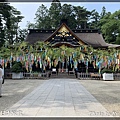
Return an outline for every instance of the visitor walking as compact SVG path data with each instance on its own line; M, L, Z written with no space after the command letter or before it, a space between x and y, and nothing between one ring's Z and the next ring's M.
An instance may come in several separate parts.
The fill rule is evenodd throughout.
M1 63L0 66L0 99L2 96L2 88L3 76L3 71Z

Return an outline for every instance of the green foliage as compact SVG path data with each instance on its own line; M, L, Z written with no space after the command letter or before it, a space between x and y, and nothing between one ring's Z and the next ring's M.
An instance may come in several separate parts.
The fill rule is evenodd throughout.
M47 22L48 23L47 19L46 21L48 14L48 10L46 6L42 4L43 5L39 6L39 8L37 10L36 14L34 15L36 15L35 19L36 23L35 22L35 27L41 29L46 29L48 24L45 23ZM43 25L43 23L44 23L44 24Z
M5 46L6 47L2 46L0 52L0 57L3 58L8 58L9 57L11 53L10 49Z
M29 29L35 29L35 25L36 26L34 23L30 23L30 21L27 21L27 23L26 27Z
M76 24L75 15L73 12L74 9L72 5L68 4L64 4L61 8L61 19L67 19L68 23L68 27L69 25L71 29L72 29L76 28Z
M4 45L5 41L4 37L5 39L4 35L5 37L4 32L4 31L2 27L0 25L0 48Z
M22 63L20 62L14 62L12 68L12 72L19 73L19 72L23 72L22 65Z
M116 44L120 44L120 32L117 36L116 40Z
M115 43L120 44L119 40L120 42L120 10L117 11L112 14L110 12L106 13L107 14L103 17L102 18L100 21L101 30L103 34L106 41L106 42L111 43Z
M46 18L48 28L47 26L48 29L53 29L57 28L61 19L61 11L62 7L60 2L58 0L57 2L53 1L51 4L51 5L48 11L48 16ZM49 20L49 21L48 22L48 20Z
M101 72L102 74L105 73L114 73L114 71L113 70L104 68Z
M94 28L92 29L97 28L98 28L99 21L100 19L100 15L99 14L96 10L92 10L91 13L91 19L90 28Z
M27 29L20 29L19 27L18 32L18 40L20 43L26 40L26 37L28 33Z
M63 4L62 6L59 0L56 3L54 0L51 4L50 8L48 10L46 6L42 4L37 10L35 16L36 16L35 18L35 22L36 20L35 24L29 22L27 26L29 27L27 28L31 28L48 29L55 29L59 26L61 19L67 19L68 21L68 26L72 29L77 29L75 28L79 29L82 28L82 29L86 28L90 28L91 25L91 28L96 28L98 24L99 18L99 13L95 11L93 12L94 11L89 11L85 8L80 6L74 6L70 4ZM88 22L92 21L91 24Z
M8 9L9 11L10 8L8 4L6 3L0 3L0 48L4 45L5 41L5 33L4 26L5 24L8 29L9 27L8 22L9 20L9 15L10 17ZM3 23L4 22L6 23Z
M18 23L21 22L22 18L23 20L23 16L21 16L21 12L19 11L8 3L0 3L0 47L4 46L3 45L7 43L7 45L13 44L14 43L19 42L18 35L18 27L19 29Z
M106 14L106 9L104 5L102 8L102 11L100 15L100 19L102 19Z

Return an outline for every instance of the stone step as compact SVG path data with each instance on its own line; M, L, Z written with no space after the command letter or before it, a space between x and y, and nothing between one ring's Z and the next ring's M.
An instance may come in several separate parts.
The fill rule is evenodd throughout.
M68 74L67 72L63 72L65 73L60 73L56 74L52 73L54 74L51 74L50 78L76 78L75 74L73 73Z

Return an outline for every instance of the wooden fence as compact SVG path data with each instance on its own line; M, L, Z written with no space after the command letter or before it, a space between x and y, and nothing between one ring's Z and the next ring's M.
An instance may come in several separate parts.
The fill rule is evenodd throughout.
M94 74L90 73L77 73L77 78L82 80L86 79L85 80L98 79L102 80L102 75L98 73L92 73ZM113 74L114 80L120 80L120 73L115 73Z

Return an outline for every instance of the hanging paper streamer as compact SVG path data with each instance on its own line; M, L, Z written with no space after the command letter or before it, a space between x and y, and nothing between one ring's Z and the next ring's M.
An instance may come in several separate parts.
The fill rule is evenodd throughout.
M119 59L116 59L116 64L119 64Z
M4 66L4 59L2 59L1 64L3 68Z
M70 56L70 63L72 63L72 56Z
M59 56L58 61L61 61L61 58Z
M28 69L29 65L28 61L26 61L25 66L28 73Z
M95 56L94 54L93 59L96 60L97 58L96 54Z
M31 54L31 60L34 60L34 56L35 55Z
M100 62L97 62L96 65L99 69L101 67Z
M119 54L119 58L118 58L120 61L120 52Z
M83 54L82 56L82 62L84 62L84 60L85 56Z
M10 61L12 61L13 56L11 52Z
M40 58L40 68L42 68L42 62Z
M74 57L78 56L77 55L76 51L75 53L74 51Z
M116 62L116 61L117 56L115 52L114 54L113 61Z
M62 68L64 68L64 61L62 61Z
M17 56L17 62L19 62L19 58Z
M93 67L95 68L96 67L95 62L94 60L93 62Z
M6 68L7 66L7 62L8 64L9 58L8 60L4 59L4 64Z
M83 55L81 53L80 55L80 59L82 60L83 59Z
M50 58L48 56L47 61L48 62L50 63Z
M30 74L32 71L32 63L31 61L29 67L30 65Z
M20 59L20 55L18 58L19 63L21 60Z
M25 61L26 60L24 55L23 57L23 61Z
M40 64L40 56L38 56L37 60Z
M43 70L46 70L46 62L44 60L43 65Z
M77 60L75 60L74 63L74 67L76 70L77 66Z
M14 55L13 60L14 61L16 61L16 57Z
M30 61L30 55L28 55L28 61Z
M105 61L104 63L103 61L103 65L106 69L107 65L107 61Z
M48 58L46 54L45 56L45 60L49 59Z
M114 57L117 58L117 54L115 53L114 52Z
M22 56L20 56L20 61L22 61Z
M37 58L36 55L34 59L36 62Z
M88 59L86 62L86 66L88 67Z
M74 59L75 56L75 55L76 54L72 53Z

